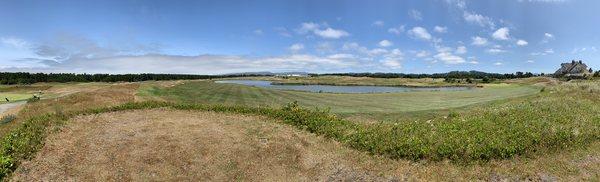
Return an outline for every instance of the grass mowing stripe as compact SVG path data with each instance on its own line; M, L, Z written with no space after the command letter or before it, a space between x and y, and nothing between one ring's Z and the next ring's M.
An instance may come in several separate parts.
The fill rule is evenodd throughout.
M297 100L301 105L309 107L330 107L332 112L341 113L363 113L368 112L387 113L410 112L429 110L434 110L454 108L458 108L473 104L533 94L539 92L539 89L524 86L512 85L505 85L497 86L493 85L479 89L464 91L417 92L395 93L369 94L342 94L316 93L289 91L252 87L241 85L232 86L228 84L220 84L204 82L191 82L184 87L163 88L169 90L179 90L187 95L210 95L210 98L205 102L199 103L221 103L223 98L218 98L228 95L236 95L236 97L227 98L228 100L239 99L245 99L244 104L249 105L280 105L292 101ZM242 95L234 94L237 89L244 89L250 92L254 90L262 93L262 98L252 98L255 96L246 94ZM183 97L177 97L182 101L188 103L195 103L194 99L190 99ZM194 92L193 87L203 88L207 88L205 93ZM181 92L173 92L178 94Z
M245 105L245 104L247 101L252 99L252 94L247 94L252 91L250 90L252 89L245 89L238 87L239 88L235 89L235 95L232 95L235 97L230 97L230 99L228 99L228 102L231 102L240 105ZM231 101L232 100L234 101Z

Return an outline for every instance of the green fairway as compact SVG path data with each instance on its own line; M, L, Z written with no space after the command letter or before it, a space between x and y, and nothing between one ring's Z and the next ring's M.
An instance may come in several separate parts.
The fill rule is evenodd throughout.
M0 105L1 103L5 103L7 102L6 99L7 97L10 101L10 102L26 100L32 97L34 95L30 94L26 94L8 93L0 93Z
M258 106L279 106L296 100L301 105L309 107L330 108L332 112L342 114L365 113L391 113L446 109L459 107L502 99L524 96L538 93L539 89L528 86L501 84L493 85L466 91L434 91L372 94L351 94L317 93L276 90L233 84L220 84L209 81L198 81L194 82L187 82L183 84L167 88L151 87L142 88L140 92L146 95L157 96L168 100L189 103L198 103Z

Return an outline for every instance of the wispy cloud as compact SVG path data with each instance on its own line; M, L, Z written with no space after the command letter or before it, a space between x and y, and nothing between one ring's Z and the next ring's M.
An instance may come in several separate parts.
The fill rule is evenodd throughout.
M25 40L14 37L1 37L0 40L1 43L5 45L13 48L22 49L26 49L33 45L26 41Z
M297 43L292 45L288 48L288 49L293 52L297 52L302 50L304 49L304 45L299 43Z
M385 25L384 21L378 20L375 21L371 24L374 26L376 26L381 27Z
M437 26L435 26L434 29L435 32L442 33L446 33L448 29L447 27Z
M410 17L415 20L419 21L423 20L422 13L420 11L413 9L408 12L409 17Z
M470 44L474 45L479 46L484 46L488 44L488 40L486 38L478 37L480 36L476 36L471 38L472 39L472 43Z
M492 29L495 28L495 24L492 19L486 16L472 12L464 11L463 13L463 17L465 21L474 24L476 24L483 27L488 27Z
M388 31L389 33L398 34L396 35L402 34L405 30L405 25L401 25L401 26L389 28Z

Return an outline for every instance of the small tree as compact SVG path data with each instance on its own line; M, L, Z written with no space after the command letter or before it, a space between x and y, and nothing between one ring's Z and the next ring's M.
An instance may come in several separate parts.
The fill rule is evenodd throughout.
M490 78L486 76L482 79L483 84L484 83L490 83Z

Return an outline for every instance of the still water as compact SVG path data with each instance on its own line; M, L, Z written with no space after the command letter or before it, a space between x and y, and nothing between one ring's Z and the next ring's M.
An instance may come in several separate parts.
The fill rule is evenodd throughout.
M339 93L387 93L402 92L425 91L457 91L473 89L472 87L462 87L458 86L444 87L412 87L390 86L344 86L322 85L283 85L271 84L271 81L251 80L222 80L218 81L215 81L215 83L221 83L240 84L250 86L260 87L272 89L305 91L314 92Z

